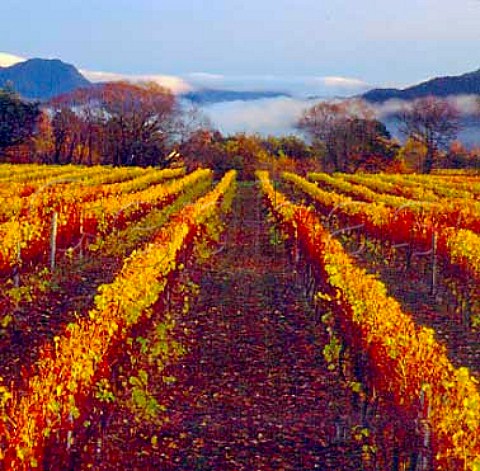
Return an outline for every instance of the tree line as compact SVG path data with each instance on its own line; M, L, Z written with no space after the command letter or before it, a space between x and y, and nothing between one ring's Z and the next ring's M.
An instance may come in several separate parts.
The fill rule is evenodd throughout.
M418 172L429 174L435 167L473 167L480 168L480 160L478 155L468 153L464 146L455 140L461 127L459 110L447 99L429 96L404 104L402 109L393 116L399 126L399 131L406 137L406 143L402 148L398 141L392 139L385 126L375 118L374 111L361 100L353 100L336 103L321 102L315 105L304 112L297 125L317 146L324 148L324 163L331 171L353 173L359 170L366 171L386 170L395 161L399 170L405 170L408 165Z
M174 96L167 90L153 83L138 86L124 82L119 83L107 83L75 91L55 98L41 106L37 103L24 103L11 89L3 90L0 96L14 108L20 110L22 106L29 109L22 114L17 113L18 118L11 135L20 135L24 126L28 129L29 139L22 140L28 149L29 159L54 164L64 164L75 163L89 165L99 164L153 166L164 168L173 164L174 156L167 152L169 141L176 129L180 129L179 113ZM0 149L4 150L12 145L9 140L1 140ZM35 122L35 128L31 127L30 122ZM14 144L20 141L15 137Z
M454 140L459 130L459 113L447 100L431 97L419 99L407 105L396 117L407 140L404 146L391 136L384 124L377 119L373 110L362 100L349 100L341 102L321 102L305 110L295 126L306 139L296 135L278 137L240 134L224 136L196 109L184 110L170 91L154 83L136 84L125 82L101 84L59 96L43 104L24 101L9 87L0 91L0 157L3 161L38 162L57 164L67 164L168 167L181 164L191 169L206 165L220 173L232 168L238 169L245 178L251 178L256 168L300 171L317 170L352 173L357 172L404 171L408 168L428 174L437 166L479 166L480 158L469 154L462 145Z

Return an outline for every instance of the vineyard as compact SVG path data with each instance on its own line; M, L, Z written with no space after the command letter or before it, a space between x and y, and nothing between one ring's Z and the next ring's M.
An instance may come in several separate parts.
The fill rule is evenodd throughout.
M0 164L0 470L207 470L480 471L480 176L446 173L430 175L299 174L257 171L253 180L242 181L233 169L216 178L212 170L92 167Z

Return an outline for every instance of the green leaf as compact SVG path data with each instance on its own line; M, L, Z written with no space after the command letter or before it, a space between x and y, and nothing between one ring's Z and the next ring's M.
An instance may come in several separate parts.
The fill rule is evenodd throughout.
M134 389L132 392L132 399L134 403L134 404L143 409L145 409L147 405L147 399L145 394L143 390L138 389Z
M129 383L133 386L137 388L142 388L142 384L140 380L136 376L132 376L130 377L129 378Z
M148 383L148 373L144 370L139 370L139 377L141 381L144 385L147 385Z

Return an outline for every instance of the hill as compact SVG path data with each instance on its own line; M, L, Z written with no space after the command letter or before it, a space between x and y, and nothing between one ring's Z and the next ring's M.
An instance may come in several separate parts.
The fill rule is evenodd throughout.
M182 97L198 105L207 105L221 102L238 101L248 101L266 98L289 97L290 95L282 92L266 91L239 91L215 89L200 89L200 90L189 92L182 95Z
M78 88L90 86L91 84L73 65L65 63L57 59L52 60L35 58L15 64L9 67L0 67L0 87L5 87L6 84L10 82L15 90L23 97L28 99L47 100L59 94L66 93Z
M362 95L362 98L370 102L375 103L383 102L392 99L411 100L431 95L442 97L460 95L475 95L480 94L480 70L475 71L456 76L452 76L438 77L404 89L387 88L383 89L374 89L369 91Z

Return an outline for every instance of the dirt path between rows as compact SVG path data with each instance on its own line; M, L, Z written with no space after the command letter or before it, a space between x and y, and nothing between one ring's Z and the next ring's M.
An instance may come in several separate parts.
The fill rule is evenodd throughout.
M261 204L259 188L252 184L240 184L222 248L208 262L195 268L193 277L200 286L200 292L189 312L177 326L177 330L190 332L191 342L186 356L168 372L178 380L168 389L167 422L158 432L153 449L146 433L142 446L138 433L129 435L128 427L120 427L121 410L117 411L104 432L104 440L109 443L108 458L97 464L98 469L131 469L251 471L266 470L361 470L362 445L343 429L353 427L351 390L341 388L336 372L329 371L322 353L323 346L328 339L323 327L316 322L308 306L294 270L282 245L271 244L273 234Z

